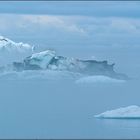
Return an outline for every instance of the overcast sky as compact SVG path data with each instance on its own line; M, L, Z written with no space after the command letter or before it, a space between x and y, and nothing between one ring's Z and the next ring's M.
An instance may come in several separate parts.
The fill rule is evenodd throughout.
M93 1L88 2L84 1L79 1L75 2L73 1L69 2L67 1L37 2L32 1L28 2L4 2L0 1L0 34L9 38L13 39L17 41L25 41L37 45L45 45L50 47L58 45L59 46L82 46L80 47L89 46L119 46L121 47L138 46L140 42L140 2L133 2L125 1L127 2L115 1L106 2L100 1Z
M140 2L124 1L105 1L107 2L102 1L96 2L98 1L75 1L77 2L71 1L55 1L49 2L51 1L37 2L32 1L28 2L17 2L11 1L13 2L0 2L0 12L3 13L13 13L39 14L46 14L65 15L78 15L97 16L110 16L129 17L140 17Z

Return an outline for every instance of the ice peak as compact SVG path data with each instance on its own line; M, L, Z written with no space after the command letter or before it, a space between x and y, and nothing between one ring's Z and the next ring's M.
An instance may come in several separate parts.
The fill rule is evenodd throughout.
M28 50L29 50L33 51L34 49L34 47L29 45L30 44L23 43L21 42L17 43L9 39L2 36L0 36L0 50L3 51L12 51L23 52L24 50L24 52Z
M9 64L13 62L14 61L21 61L26 57L30 55L32 55L32 54L34 51L34 47L28 44L26 44L21 42L17 43L9 39L2 36L0 36L0 57L1 63L0 61L0 66Z

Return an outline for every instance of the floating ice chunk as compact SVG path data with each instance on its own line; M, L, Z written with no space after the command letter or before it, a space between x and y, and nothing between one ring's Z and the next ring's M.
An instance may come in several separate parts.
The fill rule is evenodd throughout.
M100 75L98 76L88 76L81 78L76 81L76 83L98 83L96 82L103 83L122 83L126 81L124 80L115 79L105 76Z
M98 115L93 116L99 118L114 119L140 119L140 107L135 105L133 105L131 106L126 107L115 109L116 110L107 111Z
M55 55L55 51L48 50L41 52L32 54L32 56L26 58L24 61L26 65L32 65L30 66L35 65L42 69L46 69L46 68L52 59Z

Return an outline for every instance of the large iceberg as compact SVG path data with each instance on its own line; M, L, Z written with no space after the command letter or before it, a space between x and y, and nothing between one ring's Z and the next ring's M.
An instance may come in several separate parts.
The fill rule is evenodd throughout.
M111 78L125 80L129 78L126 75L118 73L114 71L114 64L110 64L106 61L87 60L83 60L75 58L70 58L56 55L55 51L49 50L44 51L40 52L34 52L34 47L27 44L21 43L16 43L8 39L1 36L0 37L0 60L1 58L0 67L0 72L14 71L19 72L27 70L46 70L61 71L65 71L74 73L78 73L87 76L106 76ZM89 82L89 77L88 80Z
M140 107L135 105L131 105L133 106L124 107L109 111L107 111L98 115L93 116L99 118L112 119L140 119Z
M26 58L25 58L23 62L13 62L13 69L17 71L28 70L51 70L64 71L68 71L76 73L80 73L88 76L89 75L102 75L117 79L125 79L125 81L128 77L126 75L117 73L114 70L114 64L108 64L108 62L106 61L87 60L82 60L74 58L70 58L61 56L57 56L55 52L50 50L46 50L48 51L38 52L40 53L35 53L32 55Z

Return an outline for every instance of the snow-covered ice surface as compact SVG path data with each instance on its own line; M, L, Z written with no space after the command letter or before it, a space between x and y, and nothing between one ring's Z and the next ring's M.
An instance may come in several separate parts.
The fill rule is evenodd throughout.
M107 111L98 115L93 116L99 118L114 119L140 119L140 107L135 105L131 105L133 106L124 107L113 110Z
M12 61L19 61L24 60L22 59L32 54L34 50L34 47L28 44L24 43L21 42L17 43L9 39L2 36L0 36L0 61L1 59L0 63L0 67L1 66L14 62Z

